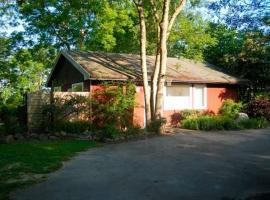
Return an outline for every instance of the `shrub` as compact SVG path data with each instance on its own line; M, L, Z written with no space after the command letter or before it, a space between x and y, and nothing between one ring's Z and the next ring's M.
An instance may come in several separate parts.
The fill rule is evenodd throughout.
M265 118L268 120L270 120L270 101L268 99L264 98L259 98L254 100L252 100L249 104L248 102L247 108L247 112L249 116L256 118L264 117Z
M268 126L268 122L265 118L261 117L262 118L254 118L246 120L239 122L239 126L242 128L247 129L251 129L266 128Z
M225 100L219 111L220 114L223 115L229 116L233 118L236 118L237 117L239 112L243 109L243 106L241 102L237 103L232 100L233 99L227 99L229 100Z
M183 120L186 119L192 118L196 118L202 115L201 111L199 110L190 109L186 109L181 111L182 118Z
M156 119L151 121L149 125L147 127L147 131L156 133L160 133L160 130L163 125L166 124L166 119L164 118L160 118L162 119Z
M128 127L126 131L124 131L124 135L128 136L131 135L137 135L138 134L143 130L139 127L135 127L137 126L133 127Z
M132 120L133 114L132 110L134 109L135 101L135 85L132 83L128 83L120 85L116 87L112 84L104 84L102 88L96 91L95 92L92 97L92 101L93 121L98 127L102 129L108 122L115 125L119 130L124 130L130 126L132 126Z
M222 116L201 116L197 118L193 118L187 119L182 121L182 127L187 129L198 130L203 130L207 131L212 130L234 130L239 129L239 127L236 122L232 119L228 117Z
M117 129L115 124L109 123L105 124L105 125L101 131L99 136L100 138L100 140L105 140L103 139L108 138L112 139L115 138L122 133L118 130L120 129Z
M65 121L61 122L58 122L53 125L53 127L51 127L51 131L58 132L63 131L67 133L78 134L83 133L83 132L91 129L91 123L90 125L89 121Z
M3 134L12 134L24 132L26 131L26 125L25 121L24 124L20 119L20 114L24 111L22 111L20 106L16 106L2 105L0 108L0 114L2 123L0 132Z

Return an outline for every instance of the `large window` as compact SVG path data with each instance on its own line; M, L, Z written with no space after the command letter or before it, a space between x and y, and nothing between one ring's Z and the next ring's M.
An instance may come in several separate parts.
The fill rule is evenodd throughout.
M72 84L72 92L83 92L83 83L74 83L76 84Z
M166 93L164 100L164 109L167 110L178 110L182 109L191 108L192 104L191 103L191 85L186 84L184 85L185 84L181 85L168 86L164 89L166 90L165 95Z
M203 84L193 84L195 85L187 84L176 85L170 86L165 87L164 106L164 110L173 110L192 109L206 109L207 107L207 89L205 85Z

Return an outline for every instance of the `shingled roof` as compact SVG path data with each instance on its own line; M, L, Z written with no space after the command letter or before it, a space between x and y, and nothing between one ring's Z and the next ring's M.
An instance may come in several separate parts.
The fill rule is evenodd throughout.
M78 69L84 73L86 79L99 80L129 80L127 79L141 80L140 56L131 54L105 53L93 52L71 51L68 51L60 53L67 59ZM230 84L236 84L246 82L246 80L240 79L229 75L223 72L216 67L208 63L204 62L195 61L181 58L181 59L169 57L167 61L167 69L166 80L170 82L199 83L207 83ZM155 56L147 56L147 61L149 76L149 81L153 70L155 60ZM48 82L50 82L50 75Z

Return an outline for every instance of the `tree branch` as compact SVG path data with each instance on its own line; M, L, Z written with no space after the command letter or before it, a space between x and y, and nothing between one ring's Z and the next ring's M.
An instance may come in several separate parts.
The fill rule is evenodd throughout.
M159 24L160 20L159 16L157 11L156 0L150 0L151 7L152 13L154 17L157 24Z
M170 20L169 21L168 30L168 34L169 34L171 30L173 25L176 18L182 10L186 2L186 0L179 0L179 3L175 10L175 11L172 16Z

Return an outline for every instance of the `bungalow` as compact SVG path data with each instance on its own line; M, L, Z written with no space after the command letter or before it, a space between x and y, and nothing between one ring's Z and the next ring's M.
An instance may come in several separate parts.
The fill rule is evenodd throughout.
M114 81L118 82L122 81L133 80L137 84L135 97L137 102L134 111L134 123L142 127L145 125L144 95L141 78L140 55L90 52L70 51L60 53L48 79L47 86L52 88L53 91L72 92L94 92L103 81ZM163 114L169 124L173 113L181 111L183 109L193 109L208 110L217 113L224 100L230 98L236 100L239 85L246 81L233 77L220 71L214 66L204 62L199 62L186 59L171 58L169 57L167 63L167 67L166 84L164 93ZM147 60L150 82L150 75L153 70L155 60L155 56L147 56Z

